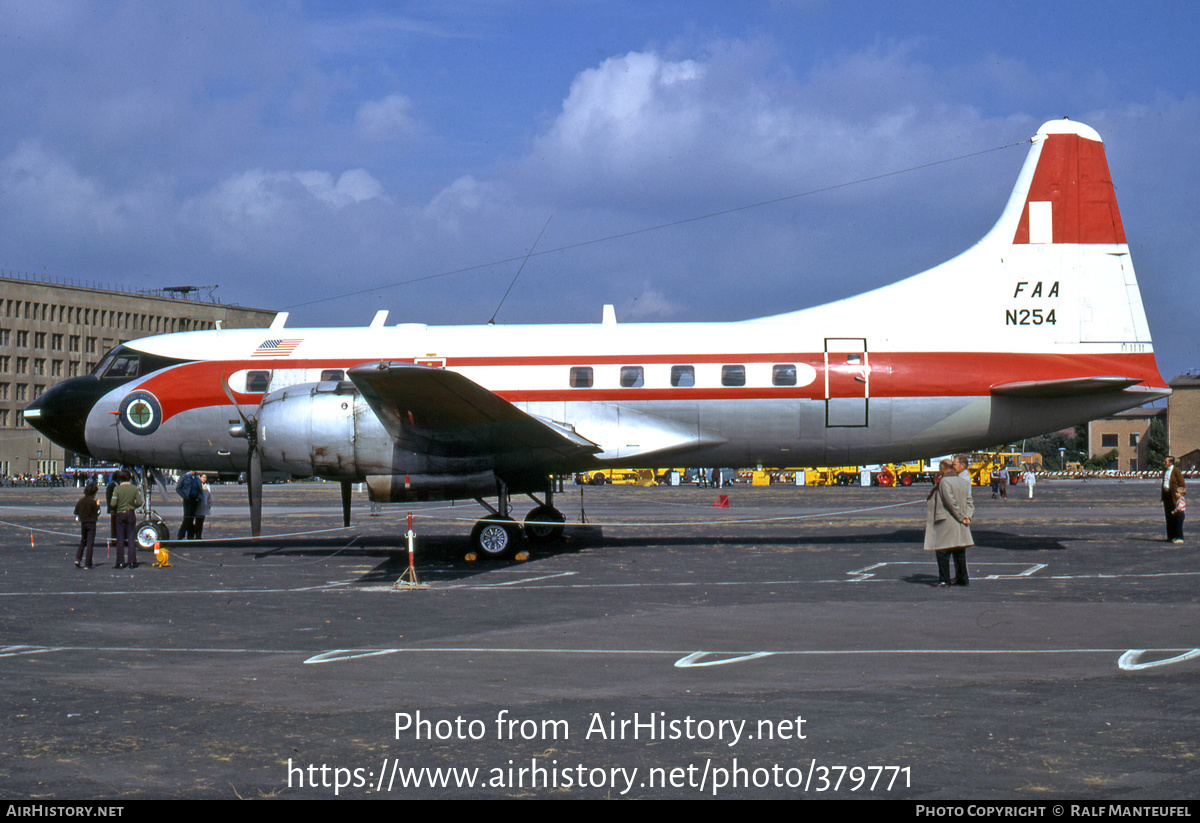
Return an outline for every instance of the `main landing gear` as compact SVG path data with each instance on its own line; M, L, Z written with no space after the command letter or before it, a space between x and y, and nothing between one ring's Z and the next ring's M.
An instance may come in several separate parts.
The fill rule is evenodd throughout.
M473 528L470 537L472 549L481 557L493 559L508 559L515 555L522 537L534 543L547 543L560 539L564 530L565 516L553 506L553 488L548 484L544 504L532 495L528 495L537 505L526 515L523 527L512 518L510 498L506 486L499 484L497 506L493 507L482 498L476 498L477 502L492 513L478 521Z

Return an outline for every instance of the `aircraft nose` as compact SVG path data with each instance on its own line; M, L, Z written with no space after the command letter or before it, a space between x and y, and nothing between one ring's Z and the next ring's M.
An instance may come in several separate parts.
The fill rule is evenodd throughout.
M81 455L90 457L85 438L85 428L88 414L97 401L108 389L96 377L87 376L68 380L53 386L27 406L24 411L24 418L28 424L60 446Z

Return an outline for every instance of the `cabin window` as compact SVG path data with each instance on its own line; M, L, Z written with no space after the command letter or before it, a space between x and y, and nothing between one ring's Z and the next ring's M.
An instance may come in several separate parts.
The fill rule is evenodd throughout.
M622 388L639 388L644 386L644 369L640 366L622 366L620 374L620 384Z
M572 367L570 370L570 387L575 388L589 388L593 386L593 369L590 367Z
M773 385L778 386L795 386L797 383L797 373L795 364L777 364L773 366L772 375Z
M671 368L671 377L671 387L688 388L695 386L695 380L694 367L690 365L677 365Z
M341 381L345 379L344 370L338 369L326 369L321 372L320 379L321 382L334 381Z
M269 387L271 371L255 371L248 371L246 375L246 387L245 391L248 393L265 393Z
M745 386L746 380L746 373L744 365L722 365L721 380L722 386L735 387Z
M847 354L846 363L850 365L862 365L862 355L858 353Z

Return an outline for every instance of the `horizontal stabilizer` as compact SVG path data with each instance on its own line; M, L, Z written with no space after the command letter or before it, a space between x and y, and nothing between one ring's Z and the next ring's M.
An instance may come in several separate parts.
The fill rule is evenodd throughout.
M1095 376L1050 380L1013 382L992 386L990 391L994 395L1036 398L1061 398L1118 392L1142 382L1139 378L1119 376Z

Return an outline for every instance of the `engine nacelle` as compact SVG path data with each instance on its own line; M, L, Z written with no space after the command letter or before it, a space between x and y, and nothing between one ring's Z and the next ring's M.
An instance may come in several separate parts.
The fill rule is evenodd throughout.
M328 382L289 385L266 395L258 413L258 444L266 468L302 476L315 476L339 480L361 480L369 474L393 473L393 441L352 382Z
M447 500L494 496L498 488L497 478L492 471L470 473L407 474L373 475L366 478L370 500L374 502L414 502L430 500Z
M265 469L341 481L367 481L372 501L387 502L470 498L497 494L497 481L490 458L438 456L412 450L407 444L395 442L352 382L327 382L292 385L266 394L258 413L258 445Z

